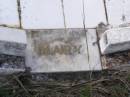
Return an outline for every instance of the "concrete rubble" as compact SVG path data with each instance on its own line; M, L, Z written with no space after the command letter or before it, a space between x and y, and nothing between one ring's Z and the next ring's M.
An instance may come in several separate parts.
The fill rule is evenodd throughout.
M122 51L129 50L130 48L130 27L123 27L121 28L113 28L106 31L105 31L101 37L100 42L101 53L104 54L108 54Z

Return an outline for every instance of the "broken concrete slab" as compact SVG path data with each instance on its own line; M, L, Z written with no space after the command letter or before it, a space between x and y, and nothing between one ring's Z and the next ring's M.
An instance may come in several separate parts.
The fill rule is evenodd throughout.
M14 68L16 69L23 68L25 67L25 57L18 56L10 55L0 54L0 68L7 68L5 69Z
M17 56L25 56L26 44L27 46L26 32L23 30L11 28L5 27L3 27L1 25L0 30L0 54L12 55Z
M100 41L100 46L102 54L107 54L116 52L121 51L127 50L130 49L130 36L129 38L130 34L130 27L126 27L122 28L116 28L110 29L105 32L104 33L101 38Z
M17 0L0 0L0 25L5 25L11 27L19 27L20 25L19 16L18 9Z
M23 72L25 69L25 56L27 41L26 36L26 32L23 30L11 28L5 27L3 27L1 25L0 30L0 74L2 73L6 74L10 74L18 72Z

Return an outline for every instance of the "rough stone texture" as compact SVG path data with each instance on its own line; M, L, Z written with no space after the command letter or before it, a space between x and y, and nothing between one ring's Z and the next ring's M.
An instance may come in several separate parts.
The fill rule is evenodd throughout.
M127 63L129 67L130 65L130 50L126 50L128 51L124 51L116 53L109 54L102 56L101 60L102 58L102 65L103 69L104 69L108 68L106 69L110 68L108 69L113 69L117 67L121 67L121 69L124 65L124 68ZM128 69L127 65L126 68ZM121 70L123 70L122 68Z
M102 36L100 41L100 45L102 54L107 54L116 52L121 51L127 50L130 49L130 36L129 38L130 34L130 28L129 27L125 27L123 28L114 28L106 31Z
M12 55L17 56L25 56L25 51L27 42L25 41L27 41L26 38L26 32L23 30L16 29L4 27L0 27L0 54Z
M22 68L24 69L25 65L25 57L17 56L8 55L0 54L0 68L12 68L13 70L13 68L17 69Z
M27 55L27 59L26 57L28 67L30 67L32 68L32 72L66 72L81 71L100 70L101 70L101 64L94 64L93 63L91 67L89 63L88 64L88 60L89 54L87 50L86 36L86 32L82 29L67 29L67 31L66 31L63 29L59 30L37 30L29 31L28 34L28 40ZM95 49L97 47L93 46L93 48L91 45L91 49ZM96 68L92 67L96 65ZM90 45L92 43L88 44ZM96 62L98 61L93 61ZM90 39L88 40L90 41Z
M102 75L103 71L93 71L93 73L87 71L85 72L67 72L53 73L36 73L32 74L32 79L38 81L44 81L42 80L49 82L47 81L51 82L49 81L54 81L67 82L69 84L68 82L74 82L79 83L77 82L82 82L82 83L90 80L90 75L91 73L91 78L94 80L100 78Z
M16 29L4 27L0 27L0 73L9 74L17 72L24 71L25 65L25 60L26 44L27 46L26 39L26 32L23 30Z

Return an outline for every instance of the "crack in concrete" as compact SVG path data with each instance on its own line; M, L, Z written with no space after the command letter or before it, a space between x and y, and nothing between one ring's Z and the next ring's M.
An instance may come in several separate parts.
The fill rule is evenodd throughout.
M20 0L17 0L17 6L18 10L19 22L19 26L20 24L19 28L22 28L21 17L21 7Z

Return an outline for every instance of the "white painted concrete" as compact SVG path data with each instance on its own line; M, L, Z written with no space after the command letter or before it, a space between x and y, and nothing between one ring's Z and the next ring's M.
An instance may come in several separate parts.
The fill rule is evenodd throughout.
M115 26L125 23L129 23L130 21L130 7L129 9L130 5L130 0L106 0L106 4L108 16L109 22L110 25Z
M106 31L102 36L100 41L100 45L102 54L107 54L116 52L121 51L127 50L130 49L130 36L129 38L130 34L130 27L126 27L122 28L114 28Z
M21 0L22 15L22 24L23 28L28 29L49 29L64 28L64 22L62 10L61 4L61 0ZM103 0L84 0L85 4L84 3L85 9L85 13L86 21L85 21L87 29L88 28L95 28L98 24L102 22L105 24L106 24L106 19L104 7ZM67 28L83 28L83 1L81 0L64 0L64 8L66 24Z
M21 8L22 14L21 12L22 22L22 27L26 29L45 29L60 28L64 28L63 17L62 13L61 4L60 0L20 0L21 4Z
M84 0L85 2L85 12L86 20L85 24L86 22L86 27L89 28L93 28L97 27L97 25L101 23L101 22L105 24L106 24L106 18L104 6L103 0Z
M0 25L6 25L12 27L19 27L20 26L19 23L19 18L18 11L17 0L0 0Z
M27 40L26 33L24 30L17 29L5 27L2 27L1 25L0 30L0 41L13 42L25 44L27 44Z
M82 0L64 0L64 5L65 9L64 7L65 11L66 21L67 28L83 28L83 13L82 9L83 11Z

